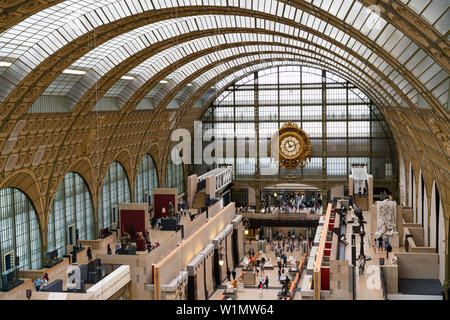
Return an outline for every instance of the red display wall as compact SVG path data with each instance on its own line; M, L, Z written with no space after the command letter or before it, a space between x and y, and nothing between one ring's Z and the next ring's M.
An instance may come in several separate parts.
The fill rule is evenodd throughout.
M330 290L330 268L328 267L321 267L321 278L320 282L321 286L321 290Z
M176 211L175 204L175 195L173 194L154 194L154 208L155 218L157 219L160 217L165 217L168 216L169 210L169 204L171 201ZM164 216L162 214L162 208L165 207L165 212Z
M136 233L141 231L145 237L145 210L120 210L120 224L121 230L125 231L125 232L129 233L132 239L136 239ZM130 226L133 225L133 231L131 234Z

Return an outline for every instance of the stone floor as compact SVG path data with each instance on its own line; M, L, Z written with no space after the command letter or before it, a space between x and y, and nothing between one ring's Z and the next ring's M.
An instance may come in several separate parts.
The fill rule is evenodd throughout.
M383 295L381 285L379 279L379 274L380 270L379 265L380 258L385 258L385 265L391 265L391 260L395 253L400 252L404 252L404 248L393 248L393 251L389 255L389 259L386 259L386 251L383 250L380 252L377 247L374 251L373 237L369 232L371 226L370 211L363 211L364 220L367 222L364 227L368 234L364 238L364 254L372 259L366 262L365 272L360 276L357 268L356 270L356 300L383 300ZM349 243L346 247L345 255L345 259L351 261L351 246L352 224L348 224L346 230L346 238ZM360 244L361 240L359 235L356 235L355 244L356 242L356 254L358 257L360 250ZM347 220L349 216L347 215Z
M245 287L243 292L238 292L237 296L237 300L277 300L277 295L279 291L281 291L282 286L278 280L278 267L276 266L273 269L264 269L263 279L267 276L269 277L269 289L265 289L260 290L257 288L259 276L257 278L257 284L253 287ZM226 287L227 281L225 280L220 287L217 288L214 293L210 296L209 300L219 300L221 297ZM270 250L270 245L266 244L266 250L265 255L266 259L271 258L275 265L276 265L276 260L275 253ZM287 257L293 255L296 260L300 260L304 253L300 250L295 249L294 253L290 251L286 253ZM244 248L247 252L249 248L253 248L256 250L257 246L257 242L253 241L250 246L250 242L246 240ZM295 300L302 299L298 291L293 299ZM241 273L241 268L235 268L238 275ZM297 291L300 287L301 281L299 281Z

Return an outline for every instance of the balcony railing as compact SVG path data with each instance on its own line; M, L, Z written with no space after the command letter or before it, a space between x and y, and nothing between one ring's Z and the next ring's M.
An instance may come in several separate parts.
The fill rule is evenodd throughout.
M19 270L23 267L17 266L15 266L4 272L0 275L1 280L0 285L0 291L8 291L12 289L25 281L21 280L20 279L19 274Z

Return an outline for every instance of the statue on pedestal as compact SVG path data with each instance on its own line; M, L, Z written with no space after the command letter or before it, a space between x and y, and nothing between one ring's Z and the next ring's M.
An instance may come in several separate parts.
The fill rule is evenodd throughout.
M385 235L392 236L396 231L396 208L397 206L396 201L385 200L383 201L377 201L377 229L376 233L380 235Z
M130 235L126 232L123 232L122 236L121 237L121 249L124 250L128 249L131 245L131 239Z
M169 210L168 214L169 218L174 218L174 212L175 212L172 202L169 202Z

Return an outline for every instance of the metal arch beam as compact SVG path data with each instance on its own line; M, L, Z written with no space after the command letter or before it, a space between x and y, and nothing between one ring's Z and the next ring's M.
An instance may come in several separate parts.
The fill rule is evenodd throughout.
M145 84L139 88L136 92L124 105L123 109L127 112L134 109L137 105L153 87L158 81L164 77L158 75L158 78L155 80L151 79ZM376 82L375 80L357 66L350 62L347 63L352 66L358 71L363 74L365 78L372 80L371 85ZM302 49L302 48L289 45L286 45L286 47L297 48L301 50L313 53L325 60L331 60L331 58L327 57L315 52L308 49ZM162 102L175 96L179 92L175 92L172 96L166 97L160 102L160 106L158 106L157 110L165 107L164 103ZM385 91L382 93L377 90L374 91L377 92L382 96L385 94L389 95L386 88L380 86L380 89ZM345 70L348 68L339 62L335 62ZM348 72L354 75L354 72L349 69ZM382 77L385 76L380 72L379 76ZM340 58L345 61L346 60L338 55L336 55ZM308 57L312 59L317 59L314 57ZM392 101L394 99L391 97ZM167 100L166 104L169 102ZM286 52L287 54L290 52ZM183 83L185 82L183 79Z
M208 89L212 84L214 84L217 79L221 77L223 78L236 72L237 71L253 65L257 64L261 62L257 60L249 63L238 66L233 69L229 70L224 74L219 74L207 82L192 95L192 97L185 102L182 108L182 112L179 113L179 117L189 110L190 106L194 104ZM214 98L214 97L207 102L206 106L210 106L209 105ZM290 65L294 63L289 59L279 60L282 61L291 61ZM166 149L170 147L170 141L166 145ZM163 152L163 156L166 156L168 154L165 152ZM225 85L222 91L230 84ZM262 62L266 62L268 60L263 60ZM325 68L327 66L321 66ZM236 81L235 80L230 82Z
M441 65L448 65L449 49L448 41L445 36L441 36L439 32L419 15L398 0L387 0L383 1L373 0L359 0L367 7L374 5L378 6L381 10L380 14L383 18L405 34L407 35L426 52L433 56L438 60L448 59L446 64L443 60ZM64 0L49 0L38 2L30 0L5 1L0 6L0 34L9 28L36 13L62 2ZM287 4L292 4L301 5L315 11L319 8L307 3L301 3L297 0L292 1L278 0Z
M405 34L410 36L410 39L413 41L426 52L440 62L439 64L448 66L450 49L448 41L445 35L441 35L435 28L419 15L402 2L397 0L387 0L383 1L371 0L359 0L367 6L375 5L382 8L382 16L383 18Z
M65 0L52 0L40 1L30 0L8 1L5 0L0 3L0 33L2 33L11 27L17 24L36 13L37 13L54 5L62 2Z
M150 80L153 80L151 86L154 85L160 81L160 79L164 78L168 72L173 70L170 69L170 68L162 72ZM382 93L380 93L381 96L386 95L390 95L386 92ZM280 44L286 47L294 47L289 45L284 44ZM116 129L120 127L121 121L121 119L118 123L118 124ZM75 121L69 126L71 127L76 123ZM188 55L186 62L190 60L190 58ZM112 134L110 139L113 139L114 134ZM200 52L196 54L203 54L204 52ZM157 112L162 108L158 108L159 109L155 111ZM58 156L59 155L61 148L58 152ZM355 66L355 68L359 70L359 68ZM125 110L126 113L130 110ZM156 118L158 113L156 113L155 116ZM205 54L207 52L205 49ZM64 138L65 141L65 139L68 135ZM370 78L368 75L366 76ZM122 115L123 119L124 115ZM328 57L325 58L329 59ZM109 142L108 145L110 144Z
M410 8L396 0L360 0L366 6L376 5L381 9L380 13L383 18L394 26L403 33L409 36L410 40L415 43L431 56L435 58L440 66L450 73L450 59L449 55L450 49L445 36L440 36L438 32L427 22L416 14ZM354 29L341 20L318 7L306 2L297 0L290 1L288 0L279 0L285 3L310 13L314 11L314 15L324 20L329 22L330 19L339 25L346 24L346 31L350 31L350 34L360 34L360 32ZM417 27L409 20L412 20L419 25ZM365 38L366 43L372 41ZM439 43L434 43L438 41L439 39Z
M168 94L164 100L159 103L157 110L155 110L156 113L152 121L149 125L147 130L142 139L141 144L141 149L143 144L150 129L152 123L158 116L159 112L162 112L167 104L169 103L171 98L175 96L177 93L176 87L175 89L171 90L170 94ZM236 56L233 56L220 61L219 61L214 64L208 66L197 71L189 77L183 80L183 82L177 86L177 88L181 87L195 78L217 65L233 60L237 58ZM108 146L112 143L114 134L113 134L108 142ZM245 54L242 56L251 55L257 55L258 53L253 52L249 54ZM117 126L116 131L120 126L121 119ZM322 65L322 67L326 68L326 65ZM280 52L282 53L289 54L285 52ZM390 95L386 92L385 93L386 95ZM308 62L312 64L314 63ZM123 120L123 115L122 118Z
M193 105L207 90L213 83L214 78L202 87L204 89L199 89L193 96L190 100L189 100L184 104ZM443 150L443 154L446 155L447 159L448 159L448 155L445 151L445 146L443 146L441 142L435 137L437 144ZM214 97L208 101L207 106L212 103L212 101L216 98ZM386 119L386 116L383 111L383 109L379 109L383 114ZM394 128L390 125L389 125L391 132ZM224 86L224 89L228 86L231 82ZM424 120L425 125L429 125L425 122ZM390 123L388 120L388 124L391 124ZM171 143L167 144L165 145L171 145L169 144ZM224 77L226 76L225 74Z
M71 125L71 127L77 122L75 121L73 121ZM58 156L59 154L62 149L62 147L61 147L58 152ZM118 126L119 128L120 124L121 120L120 122L119 120ZM111 135L111 140L113 136L114 135ZM70 131L69 129L68 134ZM68 135L67 133L66 138ZM252 31L254 31L253 29ZM249 31L250 31L250 30L249 29ZM291 38L292 38L292 37L291 36ZM381 75L382 75L382 74L381 73ZM158 81L159 81L159 80L158 79ZM82 106L82 105L81 104L81 106ZM156 116L156 115L155 114L155 116ZM123 117L123 116L122 115L122 117ZM65 140L65 139L64 138L64 140ZM109 143L108 144L109 146ZM103 161L102 162L103 164Z
M103 43L113 36L120 34L141 26L147 24L149 18L159 21L172 17L177 17L191 15L195 13L206 14L228 14L244 16L257 17L281 23L296 28L298 24L288 19L275 16L250 10L237 8L197 7L190 7L190 11L186 9L177 9L174 13L174 9L166 9L147 12L122 19L103 26L78 38L74 41L55 52L30 73L16 86L5 100L0 106L0 112L3 123L2 128L4 127L4 122L11 118L18 119L28 110L29 106L43 91L43 87L46 87L50 81L53 81L56 75L89 50L89 44L91 36L101 35L97 39L97 45ZM410 82L416 89L419 93L427 93L426 88L407 70L381 48L375 45L371 50L375 53L398 71L403 72L406 80ZM448 116L438 101L432 95L424 94L425 98L430 105L446 117ZM354 34L355 39L364 40L365 37L360 34ZM321 37L321 35L318 31L308 30L312 34ZM45 72L51 67L54 72ZM341 24L335 25L338 29L342 28ZM330 42L333 43L333 39L329 39Z
M190 82L192 80L191 77L189 77L183 81L181 85L178 85L178 87L183 87L183 84ZM186 108L181 108L184 110L181 110L180 114L183 113L183 114L188 111L190 106ZM325 65L321 65L318 63L316 64L325 69L329 68L329 66ZM142 141L146 141L145 140L145 136L148 134L149 128L146 132ZM201 73L204 71L202 70L196 73L202 74ZM337 71L333 70L334 73L340 74L340 72L335 72ZM176 90L174 94L172 91L172 96L176 95ZM308 61L308 63L315 64L313 63ZM159 115L155 115L154 120L157 116ZM168 102L170 101L166 101L166 105ZM160 106L158 107L161 107L161 103ZM142 144L144 142L141 142L141 143ZM206 67L205 70L207 69ZM367 88L366 89L367 91ZM369 91L370 93L370 90Z
M157 53L167 49L167 45L173 43L172 38L163 42L155 48L151 47L145 49L125 60L107 73L88 90L74 107L73 112L75 114L79 112L84 113L88 112L93 108L94 104L93 100L103 96L121 77L136 66ZM275 32L271 32L264 29L245 29L227 28L218 30L216 34L220 35L234 33L251 33L273 35L294 40L298 40L298 38L286 34ZM191 33L177 39L179 44L194 39L200 39L205 36L209 35L206 31ZM341 56L334 53L325 47L316 44L306 39L302 40L308 44L335 55L339 56L343 60L347 60ZM373 71L381 77L386 77L385 81L391 81L382 72L375 68ZM134 106L130 107L124 107L124 110L133 109L142 98L134 102ZM184 65L184 57L181 61L174 66ZM358 54L354 53L353 56L357 59L363 59ZM364 76L369 76L366 72L358 68ZM355 67L357 66L349 60L349 64ZM292 46L290 47L306 50L300 47ZM95 89L100 88L99 91Z
M173 88L166 95L160 102L157 110L161 110L166 108L166 107L175 96L180 92L180 88L184 87L184 85L191 82L195 79L221 63L219 60L218 63L211 64L203 68L198 70L186 78L184 79ZM368 83L369 87L367 87L359 82L358 81L355 74L351 71L344 69L340 71L346 71L351 75L350 80L355 81L366 90L368 90L370 96L376 96L370 91L370 87L371 83ZM322 66L327 66L324 68L329 68L336 71L336 66L332 66L325 62ZM307 59L312 60L317 60L321 62L323 61L316 58L313 58L306 56ZM389 93L385 91L384 94L389 96ZM292 53L286 52L284 52L288 55ZM378 100L378 97L375 99L373 100ZM386 100L384 103L387 104ZM363 82L366 83L366 81Z

